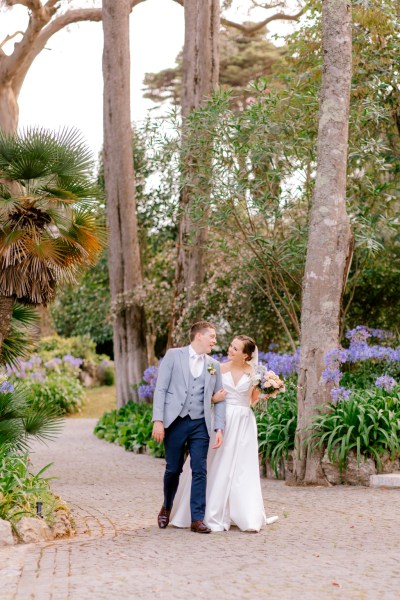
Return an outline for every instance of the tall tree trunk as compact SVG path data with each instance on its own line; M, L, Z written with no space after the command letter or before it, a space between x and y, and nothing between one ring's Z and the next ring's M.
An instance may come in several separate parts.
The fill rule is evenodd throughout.
M0 129L3 133L12 134L16 131L18 124L19 111L17 99L11 85L0 85Z
M312 453L303 443L317 406L330 401L330 386L321 380L321 374L325 367L324 360L327 353L338 346L341 301L352 257L352 237L346 207L346 170L348 143L348 126L350 91L352 68L351 60L352 44L351 5L349 0L325 0L322 4L322 54L323 58L317 154L317 169L315 187L311 209L309 235L303 288L301 326L301 349L298 394L298 419L294 473L296 482L306 484L320 484L325 482L321 466L321 456L316 452Z
M132 386L140 382L146 363L146 344L144 311L135 299L135 292L142 283L141 261L138 241L135 192L135 180L133 167L130 104L130 69L129 28L130 0L103 0L103 20L104 40L103 63L104 89L104 168L108 223L110 233L109 254L109 270L112 301L119 306L113 325L114 355L116 370L117 394L117 406L122 406L129 400L138 398Z
M219 46L220 12L219 0L184 0L185 22L185 37L183 53L183 80L182 103L183 135L185 137L185 122L191 111L201 106L218 84L219 72ZM179 226L175 283L175 297L171 320L169 345L172 344L175 328L184 308L192 303L196 296L197 289L204 279L204 253L207 242L207 230L205 222L193 224L190 216L193 191L197 183L195 162L185 157L187 171L184 175L185 184L182 190L181 201L181 216Z

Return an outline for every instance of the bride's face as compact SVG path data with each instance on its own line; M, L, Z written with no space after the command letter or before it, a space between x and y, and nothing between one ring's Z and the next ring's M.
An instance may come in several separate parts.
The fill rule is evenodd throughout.
M229 360L243 364L247 359L247 355L243 351L244 345L243 341L235 338L231 343L228 350L228 358Z

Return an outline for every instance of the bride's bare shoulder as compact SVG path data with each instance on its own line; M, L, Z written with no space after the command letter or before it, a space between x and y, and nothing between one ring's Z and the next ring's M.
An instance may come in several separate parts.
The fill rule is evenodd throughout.
M227 362L225 362L221 363L221 373L225 373L229 371L230 369L231 362L229 361Z

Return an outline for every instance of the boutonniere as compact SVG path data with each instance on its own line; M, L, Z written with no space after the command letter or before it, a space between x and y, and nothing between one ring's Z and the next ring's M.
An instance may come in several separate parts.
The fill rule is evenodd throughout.
M208 364L208 365L207 369L210 374L211 375L215 375L216 373L216 369L212 363Z

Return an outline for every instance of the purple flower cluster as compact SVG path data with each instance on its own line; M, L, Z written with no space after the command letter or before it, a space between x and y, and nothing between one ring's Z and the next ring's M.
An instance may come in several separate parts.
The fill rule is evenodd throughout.
M346 337L352 342L359 343L364 342L371 337L382 340L392 339L395 336L392 332L380 329L369 328L369 327L363 325L359 325L353 329L346 332Z
M69 354L63 357L63 362L70 365L71 367L75 367L78 368L82 365L83 361L83 359L76 357L73 356Z
M62 359L58 357L54 357L45 363L43 364L41 357L37 355L33 355L29 360L25 361L19 360L14 366L8 365L6 367L6 372L7 376L11 376L17 379L24 379L27 377L39 381L46 381L46 376L48 371L59 371L60 366L65 365L71 368L77 369L82 365L83 361L81 358L78 358L71 355L65 355Z
M0 385L0 393L10 393L14 392L14 387L11 383L7 381L3 381Z
M300 356L300 351L296 349L296 352L292 354L286 353L281 354L274 352L259 352L259 362L264 365L270 370L283 377L289 377L298 372Z
M341 387L335 387L331 390L330 394L333 402L337 403L340 401L347 401L349 398L351 394L351 390L349 390L344 387L339 386Z
M387 391L391 391L397 384L396 380L392 377L387 375L382 375L376 379L375 384L378 387L383 389Z
M154 394L158 372L158 368L154 366L150 366L145 370L143 376L143 380L146 382L138 387L138 394L140 399L152 399Z
M331 395L334 400L336 396L345 399L342 392L345 388L338 388L342 374L340 366L344 363L354 363L369 360L374 360L390 362L400 362L400 347L394 349L387 346L379 345L369 345L367 341L370 338L376 338L382 340L387 340L393 338L393 333L383 330L369 328L365 326L359 326L346 332L346 336L350 341L348 349L340 348L330 351L325 358L325 363L326 367L322 374L322 380L327 383L333 383L335 387L332 389ZM396 380L386 375L377 379L375 384L383 389L390 390L396 385Z

